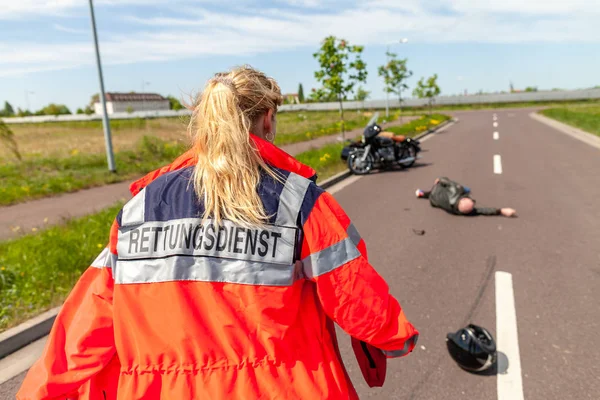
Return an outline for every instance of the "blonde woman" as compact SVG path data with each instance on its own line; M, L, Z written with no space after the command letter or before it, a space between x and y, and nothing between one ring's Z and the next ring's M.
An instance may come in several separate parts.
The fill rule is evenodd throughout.
M314 184L314 170L301 164L272 144L276 133L276 112L282 101L279 85L272 79L248 66L215 75L207 84L193 113L190 131L194 139L192 149L169 166L153 172L131 186L135 196L123 207L112 227L109 245L80 279L58 315L42 357L30 370L17 397L21 400L74 397L92 381L93 391L88 397L131 399L336 399L358 398L339 357L332 319L357 341L363 341L365 351L376 349L380 357L399 357L412 352L419 332L407 321L398 302L389 294L387 284L368 263L364 242L334 198Z

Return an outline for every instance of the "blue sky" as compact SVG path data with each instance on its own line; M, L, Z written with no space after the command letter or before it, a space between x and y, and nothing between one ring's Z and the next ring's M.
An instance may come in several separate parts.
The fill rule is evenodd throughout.
M204 1L200 0L95 0L95 6L106 91L141 91L143 81L147 91L184 97L200 89L213 73L247 62L276 78L285 92L296 92L300 81L306 92L317 85L313 75L317 65L312 56L322 38L331 34L365 46L364 59L367 63L369 74L366 86L373 98L384 98L382 83L375 70L385 62L386 44L407 37L409 43L392 45L394 51L407 58L414 75L409 82L410 91L419 77L438 73L443 94L483 91L507 90L511 80L517 89L535 85L541 88L586 88L600 84L600 0L361 0ZM6 99L16 107L25 108L27 90L31 109L38 109L51 102L65 103L73 110L84 106L98 89L87 0L0 0L0 108Z

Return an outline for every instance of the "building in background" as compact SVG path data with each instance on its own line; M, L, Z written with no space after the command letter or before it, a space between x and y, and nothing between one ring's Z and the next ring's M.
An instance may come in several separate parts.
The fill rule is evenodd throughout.
M296 93L291 93L289 94L282 94L284 104L298 104L300 103L298 94Z
M170 103L168 99L156 93L124 93L106 92L106 105L108 114L142 111L151 111L170 110ZM102 107L100 102L94 103L94 114L102 114Z

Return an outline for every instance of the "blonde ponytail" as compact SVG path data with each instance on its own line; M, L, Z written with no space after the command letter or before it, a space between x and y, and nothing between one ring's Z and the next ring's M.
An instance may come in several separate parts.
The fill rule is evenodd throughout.
M253 121L270 109L276 112L277 106L281 104L281 92L276 82L250 67L241 67L226 73L218 74L208 82L193 112L189 128L198 158L193 177L194 188L199 197L204 203L205 212L203 218L211 218L218 224L225 219L241 225L262 226L268 219L257 189L261 176L261 170L277 179L277 175L264 162L249 136L250 129Z

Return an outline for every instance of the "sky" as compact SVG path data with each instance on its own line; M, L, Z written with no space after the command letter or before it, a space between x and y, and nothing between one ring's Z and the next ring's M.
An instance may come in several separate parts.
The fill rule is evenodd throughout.
M407 82L411 93L418 78L438 73L442 94L453 94L508 90L511 81L518 90L526 87L578 89L600 85L600 1L594 0L257 0L95 0L94 5L106 91L147 91L189 99L215 73L237 65L250 64L278 80L284 93L295 93L302 82L305 94L318 85L313 75L318 66L312 55L324 37L334 35L365 46L363 57L369 73L365 86L373 100L385 98L382 79L377 76L377 66L384 64L386 47L406 59L414 76ZM65 104L73 111L86 105L99 87L87 0L0 0L0 108L6 100L16 107L37 110L51 102Z

